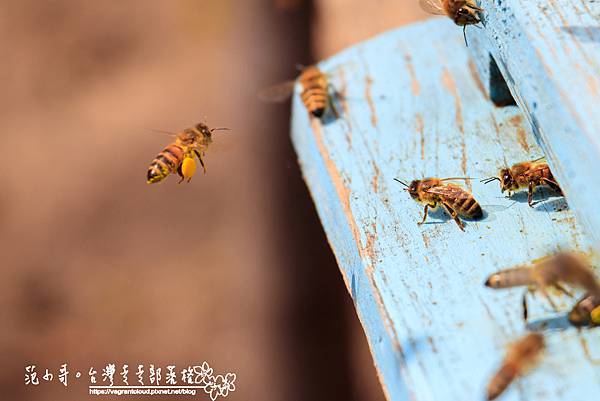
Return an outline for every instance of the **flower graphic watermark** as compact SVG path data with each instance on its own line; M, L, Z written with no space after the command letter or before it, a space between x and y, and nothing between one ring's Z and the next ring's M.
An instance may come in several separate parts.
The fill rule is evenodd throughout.
M138 364L135 373L136 380L130 385L128 374L130 365L126 364L118 365L114 363L110 363L99 369L100 373L92 366L88 370L89 382L89 395L194 395L198 392L203 392L213 401L220 397L224 398L236 390L235 382L237 377L235 373L218 374L214 375L214 371L205 360L201 365L190 365L182 369L178 378L175 365L168 365L164 369L153 364L146 365ZM25 386L38 386L44 381L53 381L54 375L47 369L38 375L35 364L25 366ZM69 373L66 363L60 365L57 375L60 383L66 387L68 386L67 377ZM82 377L81 372L77 371L75 375L76 380ZM164 379L164 383L160 382Z

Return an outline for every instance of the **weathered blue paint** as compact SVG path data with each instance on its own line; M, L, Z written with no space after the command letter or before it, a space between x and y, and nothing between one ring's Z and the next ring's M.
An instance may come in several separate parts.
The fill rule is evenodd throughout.
M554 196L529 209L524 195L510 201L502 197L497 183L484 185L473 179L469 185L486 212L484 220L468 222L465 233L440 213L432 213L428 224L417 226L422 210L393 178L410 179L431 176L445 177L454 176L488 177L505 165L542 156L523 114L517 106L498 108L489 101L462 40L462 31L446 19L437 19L388 33L352 48L319 65L332 75L332 83L342 94L339 104L340 120L323 122L309 118L297 94L293 98L292 136L301 167L346 284L354 301L389 400L482 400L486 384L500 362L507 344L526 332L520 306L521 290L493 291L482 286L486 277L495 271L538 258L558 248L588 250L590 243L561 199ZM548 353L537 369L506 392L503 400L589 400L591 394L600 394L600 330L577 330L568 326L564 317L574 300L556 296L561 312L553 313L540 297L530 299L532 328L547 320Z
M480 0L481 7L485 9L484 18L485 29L469 29L468 34L470 46L477 56L475 60L485 77L484 53L493 55L515 99L529 121L548 160L582 226L593 239L596 250L600 252L600 213L596 207L598 195L592 188L600 188L600 84L600 1L588 0Z

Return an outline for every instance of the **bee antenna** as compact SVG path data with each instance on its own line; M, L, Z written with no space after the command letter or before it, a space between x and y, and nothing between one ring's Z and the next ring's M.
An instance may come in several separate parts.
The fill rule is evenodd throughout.
M481 182L485 184L487 184L495 180L501 181L500 180L498 177L488 177L490 178L486 178L480 181Z
M406 187L408 187L410 186L401 180L397 178L395 178L393 179Z
M216 131L231 131L231 129L226 127L220 127L216 128L212 128L211 131L211 132Z

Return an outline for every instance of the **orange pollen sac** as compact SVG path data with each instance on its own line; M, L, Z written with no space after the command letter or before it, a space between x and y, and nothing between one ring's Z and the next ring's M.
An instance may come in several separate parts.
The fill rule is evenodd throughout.
M183 177L187 179L189 179L195 174L196 170L196 164L194 158L189 156L186 156L183 161L181 167L181 172Z

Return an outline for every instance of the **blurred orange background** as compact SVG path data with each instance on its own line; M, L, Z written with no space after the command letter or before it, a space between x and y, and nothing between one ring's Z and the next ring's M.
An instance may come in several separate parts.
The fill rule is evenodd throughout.
M178 370L207 360L216 373L236 372L236 390L229 399L294 400L382 400L383 396L362 331L297 166L288 136L289 104L278 106L260 104L255 95L261 88L296 76L295 63L309 64L379 32L424 17L415 0L358 1L246 0L136 0L93 2L61 0L5 1L0 9L0 40L4 55L0 75L3 88L0 94L3 195L0 199L2 257L0 353L0 388L6 400L78 400L87 398L88 368L99 371L109 363L130 364L130 383L137 364L176 365ZM171 139L152 130L178 131L206 118L209 126L230 127L231 132L217 132L206 157L207 175L197 174L190 184L178 185L176 176L151 187L144 182L148 164ZM56 374L61 363L68 363L71 374L67 389L55 380L33 387L24 385L24 366L34 364L40 376L47 367ZM82 371L82 379L74 379L74 372Z

